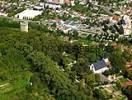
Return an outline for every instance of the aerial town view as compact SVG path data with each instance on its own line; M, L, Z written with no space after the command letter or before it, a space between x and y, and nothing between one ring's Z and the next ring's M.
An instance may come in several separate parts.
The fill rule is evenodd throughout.
M132 100L132 0L0 0L0 100Z

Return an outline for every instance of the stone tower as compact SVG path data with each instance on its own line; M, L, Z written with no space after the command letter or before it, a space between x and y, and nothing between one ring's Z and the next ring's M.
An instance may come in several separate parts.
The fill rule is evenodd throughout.
M23 21L21 22L20 23L20 28L22 32L28 32L28 22L27 21Z

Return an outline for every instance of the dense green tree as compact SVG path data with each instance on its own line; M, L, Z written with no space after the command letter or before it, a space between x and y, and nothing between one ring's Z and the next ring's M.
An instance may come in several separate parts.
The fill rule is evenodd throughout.
M116 49L118 50L115 50L115 52L113 52L110 59L112 63L113 68L114 66L115 72L120 72L118 71L124 70L126 61L123 56L122 51L120 49Z
M5 91L1 91L0 87L0 96L3 96L4 100L8 100L9 97L15 100L22 100L26 99L35 100L46 100L50 98L54 100L54 99L61 100L93 100L93 86L99 82L99 78L90 71L89 66L90 64L95 62L102 58L104 51L97 46L92 44L88 48L83 46L79 43L70 43L65 41L57 35L51 31L50 32L46 26L41 26L37 24L33 24L29 23L30 28L28 33L22 32L18 29L19 23L8 21L10 20L5 20L5 23L1 23L4 22L4 19L0 20L0 75L0 82L4 82L9 84L7 89L5 86ZM130 57L124 55L121 50L110 51L111 57L111 61L113 65L118 70L123 69L124 67L125 59ZM2 95L3 92L5 96ZM102 93L101 97L103 97ZM99 96L100 97L100 93Z

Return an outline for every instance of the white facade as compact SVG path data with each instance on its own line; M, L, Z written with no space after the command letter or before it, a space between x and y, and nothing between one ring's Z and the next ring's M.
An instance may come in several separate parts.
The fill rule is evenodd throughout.
M75 4L74 0L71 1L71 6L74 6Z
M28 10L25 10L22 12L14 16L20 19L32 19L37 16L42 14L43 11L41 11L26 9Z
M82 2L86 4L88 2L90 3L94 0L82 0Z
M22 32L28 32L28 22L26 21L22 22L20 22L20 28Z
M107 70L109 70L109 68L107 66L100 69L99 70L95 70L93 63L90 67L90 71L91 69L94 73L98 73L98 74L102 73Z
M52 3L61 4L65 4L65 3L69 5L69 4L74 5L74 1L76 0L47 0L47 2Z
M0 12L0 16L7 16L8 14Z
M56 4L54 4L46 3L45 6L53 9L58 9L56 8L60 9L62 7L60 5Z
M126 15L125 14L123 18L125 21L125 25L123 25L124 31L124 35L130 35L132 32L132 25L130 16Z
M60 4L64 4L64 0L60 0Z
M95 69L95 65L93 63L90 67L90 71L91 70L95 73L101 74L102 73L107 70L109 70L108 66L110 63L108 58L102 60L103 62L102 61L103 65L100 65L105 67L101 67L97 69ZM97 68L97 64L96 62L96 66ZM99 63L98 63L99 65L101 64Z

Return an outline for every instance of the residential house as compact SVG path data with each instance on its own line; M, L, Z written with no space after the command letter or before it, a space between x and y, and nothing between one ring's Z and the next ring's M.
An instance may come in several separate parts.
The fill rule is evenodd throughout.
M91 70L95 73L102 73L107 70L109 70L110 63L108 59L108 58L104 59L103 59L95 63L90 66L90 70Z

